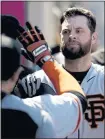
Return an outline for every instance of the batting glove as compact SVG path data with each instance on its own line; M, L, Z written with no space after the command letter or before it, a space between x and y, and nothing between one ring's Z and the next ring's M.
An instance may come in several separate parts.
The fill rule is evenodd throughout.
M23 27L19 26L17 31L19 35L18 38L18 39L26 50L27 52L27 54L30 60L40 66L40 67L43 66L44 62L48 61L49 60L53 60L52 55L51 57L50 51L43 35L37 26L33 27L31 25L29 22L26 22L26 25L28 29L28 31L26 31Z

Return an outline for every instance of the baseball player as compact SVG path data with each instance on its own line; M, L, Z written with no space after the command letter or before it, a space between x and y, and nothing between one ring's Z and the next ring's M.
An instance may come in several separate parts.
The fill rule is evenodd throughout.
M42 39L37 41L39 42L37 43L32 32L36 33L40 38L40 32L39 34L37 30L31 30L32 35L30 34L33 38L33 42L29 45L25 47L28 53L29 47L28 46L31 46L36 49L33 50L39 53L34 54L31 56L35 56L35 61L38 65L42 67L50 78L53 84L54 84L55 90L57 94L61 94L59 96L57 95L53 96L49 94L25 99L21 99L18 97L11 94L18 79L20 73L23 69L19 67L19 53L17 48L19 47L14 40L5 36L2 36L1 54L2 52L1 63L2 67L1 72L2 77L1 80L2 102L1 104L2 110L1 108L2 114L2 124L1 122L2 128L2 138L46 138L50 137L55 138L60 137L64 138L69 135L69 131L71 134L77 130L79 126L82 121L82 116L84 112L86 109L86 102L85 95L78 83L74 78L70 75L60 66L53 60L51 56L47 46L45 40L43 40L43 44L46 48L46 50L42 51L42 49L39 49L43 46L41 45ZM74 83L76 85L67 85L68 82ZM52 73L57 76L55 76L51 77ZM67 124L72 121L71 120L75 121L70 124ZM20 35L20 40L23 41L23 37L22 39ZM30 25L28 22L28 26L30 30ZM22 28L20 26L19 30L20 32ZM62 108L66 110L62 112ZM50 69L46 67L50 66ZM37 44L37 48L35 47ZM8 63L10 64L8 67ZM65 129L63 128L67 126ZM28 33L30 32L25 32ZM8 73L7 71L8 68Z
M87 110L84 115L84 120L81 125L77 133L73 134L74 135L70 137L73 138L104 138L104 128L105 110L105 106L104 85L104 67L96 64L91 63L91 50L93 45L97 42L96 21L95 17L92 12L87 10L87 9L82 8L75 7L71 8L68 8L63 14L60 21L61 25L61 49L65 59L65 63L63 66L67 71L75 77L80 84L82 88L86 94L88 103L88 107Z
M105 111L105 107L104 86L104 67L96 64L91 63L91 47L96 43L97 39L97 34L95 30L96 28L96 20L93 14L89 11L87 9L79 8L73 7L75 8L70 8L65 11L62 16L60 22L61 20L61 49L63 54L65 58L65 64L63 65L64 69L73 76L79 83L86 94L88 103L88 107L84 115L84 120L81 125L78 131L77 131L73 134L68 135L68 138L104 138L104 127ZM24 78L26 80L27 84L29 90L32 90L30 86L29 84L33 82L32 79L33 78L31 75ZM24 89L27 87L21 82L23 85ZM29 76L31 79L31 81L29 81ZM30 94L32 95L32 91L27 92L31 92ZM48 86L51 86L51 82L50 85Z
M40 69L38 72L36 72L32 69L25 66L27 65L23 65L23 63L21 61L22 59L20 58L21 59L20 62L22 63L20 63L22 68L24 68L24 70L20 73L18 82L15 87L13 93L13 94L22 98L24 98L36 96L48 93L52 94L56 94L54 87L52 83L48 77L43 70ZM17 35L18 35L16 30L20 24L18 20L14 17L10 15L1 15L1 33L16 40ZM27 59L27 55L25 49L21 49L21 56L23 58L23 56L26 61Z

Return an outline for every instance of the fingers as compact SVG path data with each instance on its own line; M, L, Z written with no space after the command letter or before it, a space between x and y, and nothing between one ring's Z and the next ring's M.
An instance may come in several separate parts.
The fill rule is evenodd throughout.
M34 38L36 42L39 40L45 40L45 39L42 33L41 34L41 30L37 27L39 26L35 26L35 28L33 28L31 24L28 22L26 22L26 25L29 30L31 34Z
M28 29L28 31L26 31L23 27L19 26L18 27L17 31L19 35L19 37L18 38L21 43L26 50L31 53L33 52L33 50L42 45L46 44L46 42L43 35L40 30L36 25L35 28L33 27L32 26L29 22L26 22L26 25ZM24 54L26 53L23 53L26 58L28 57ZM30 55L29 58L31 58Z
M17 31L19 36L18 38L21 43L25 46L29 44L30 44L35 41L36 42L40 40L45 40L45 39L43 35L37 26L36 25L34 29L32 26L29 22L26 22L26 25L29 30L29 32L24 30L26 29L22 28L24 27L19 26Z
M23 87L24 90L26 94L30 97L34 96L36 93L37 88L36 87L36 77L35 79L33 74L30 74L28 75L21 80L23 81L20 81L20 83Z
M39 78L36 79L37 81L36 89L38 90L40 87L41 83L41 79Z
M38 33L41 39L41 40L45 40L45 39L42 33L41 34L41 30L36 26L35 25L35 29Z
M33 28L31 24L28 22L26 22L26 25L29 30L31 35L32 35L36 42L40 40L41 40L41 39L38 33L35 28Z
M23 37L21 33L17 30L18 35L18 39L25 48L26 48L27 44L28 46L28 41Z
M21 84L26 94L28 93L28 87L26 86L28 86L27 82L27 78L25 76L21 81L20 79L20 84Z
M36 93L37 88L36 87L36 79L34 75L32 73L31 83L32 81L33 90L32 94L35 95Z
M27 45L34 42L34 39L30 33L31 32L25 31L25 29L23 27L19 26L17 31L19 35L18 40L19 38L19 40L24 46L28 46Z

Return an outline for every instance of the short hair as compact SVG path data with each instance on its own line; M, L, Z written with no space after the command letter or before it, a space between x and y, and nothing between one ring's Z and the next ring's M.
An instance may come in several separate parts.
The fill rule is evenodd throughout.
M8 80L16 71L19 67L20 65L20 49L19 44L17 44L16 40L14 40L6 36L2 35L1 36L1 80L4 81Z
M20 25L18 20L14 17L10 15L1 15L1 34L5 34L5 35L14 39L16 39L16 38L18 35L16 30L18 27Z
M88 22L88 26L90 30L92 33L95 32L96 26L96 19L92 12L88 10L81 7L71 7L73 8L68 8L67 10L63 12L63 14L60 19L60 21L61 25L67 17L68 18L80 15L83 16L85 16L87 18Z

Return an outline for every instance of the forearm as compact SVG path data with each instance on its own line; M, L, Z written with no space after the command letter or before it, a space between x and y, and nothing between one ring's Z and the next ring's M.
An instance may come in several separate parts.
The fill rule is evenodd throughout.
M55 62L47 61L47 63L46 61L42 67L45 72L48 76L52 82L58 94L62 94L62 93L75 91L80 93L85 96L85 95L82 89L79 84L74 77L64 70L58 63L54 61Z

